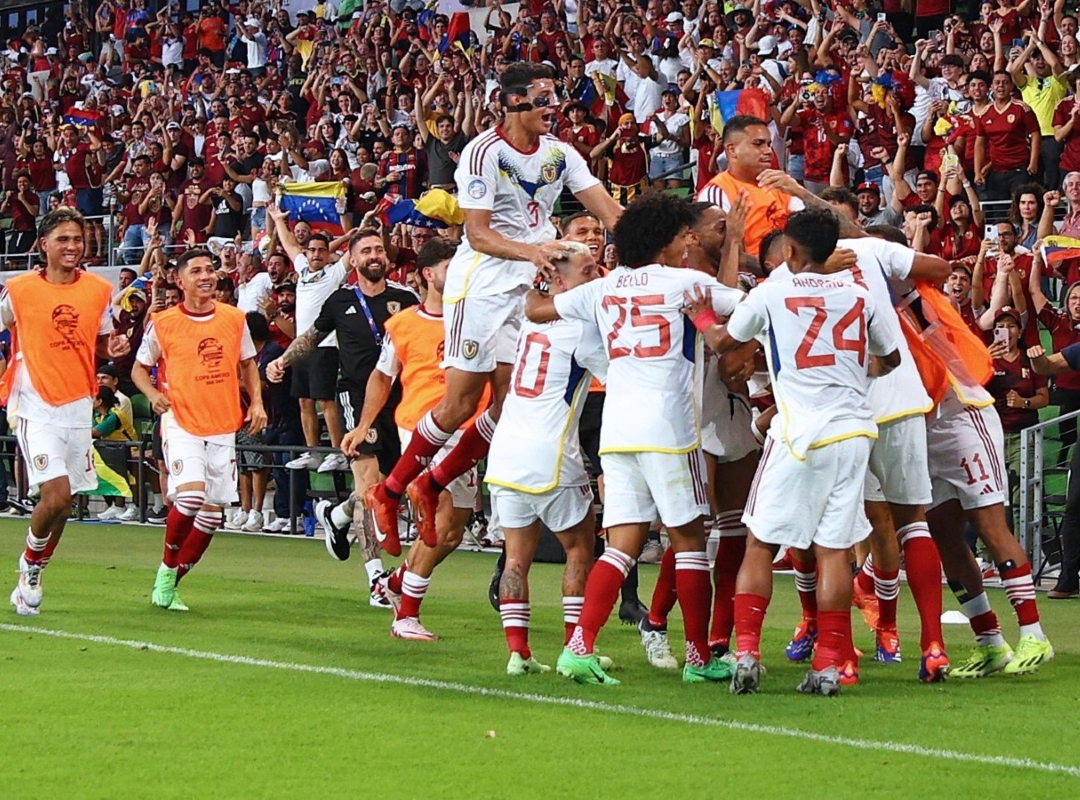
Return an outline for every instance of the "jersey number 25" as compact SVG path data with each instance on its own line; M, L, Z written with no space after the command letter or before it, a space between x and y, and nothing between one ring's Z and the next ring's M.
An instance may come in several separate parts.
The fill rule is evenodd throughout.
M632 355L638 358L655 358L665 355L671 347L671 326L667 318L661 313L650 313L649 308L660 306L666 302L663 294L630 297L604 296L601 302L603 310L615 309L617 316L607 336L608 355L610 360ZM640 340L647 336L652 341L655 334L655 343L644 344L640 341L636 342L632 348L615 343L628 320ZM647 329L656 329L654 334Z

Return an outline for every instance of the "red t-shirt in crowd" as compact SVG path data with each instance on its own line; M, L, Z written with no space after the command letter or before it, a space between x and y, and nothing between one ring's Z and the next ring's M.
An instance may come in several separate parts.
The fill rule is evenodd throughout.
M1073 344L1080 343L1080 321L1074 321L1070 319L1067 312L1048 304L1038 313L1038 319L1051 335L1053 352L1059 352L1066 347ZM1080 389L1080 371L1068 369L1059 373L1055 377L1055 385L1060 388L1076 391Z
M1036 374L1031 368L1028 357L1022 350L1014 361L1003 358L994 359L993 364L995 372L986 388L995 398L995 407L1001 420L1003 430L1007 433L1016 433L1039 422L1039 413L1037 409L1016 408L1008 406L1006 398L1009 391L1016 391L1022 398L1032 398L1038 390L1047 387L1047 378Z
M975 126L976 136L985 136L987 141L987 158L994 171L1003 171L1027 168L1030 161L1030 151L1029 136L1040 137L1040 127L1036 116L1030 108L1021 102L1013 100L1001 112L992 103L983 115L975 117Z
M796 112L801 124L803 136L805 160L805 180L827 184L829 181L835 147L830 142L826 132L839 136L850 136L854 131L854 125L849 115L845 112L823 113L814 108L804 108Z

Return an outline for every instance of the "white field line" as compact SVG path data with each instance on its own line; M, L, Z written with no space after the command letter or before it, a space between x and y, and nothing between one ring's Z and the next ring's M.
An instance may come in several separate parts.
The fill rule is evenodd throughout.
M780 726L757 724L583 699L504 690L452 682L299 663L285 662L161 645L148 642L4 623L0 623L0 630L20 634L31 634L180 656L198 660L336 677L361 682L389 684L545 705L574 708L611 714L807 741L853 749L910 755L932 759L1066 775L1080 779L1080 767L1015 757L987 755L894 742L834 736ZM609 691L599 687L596 691Z

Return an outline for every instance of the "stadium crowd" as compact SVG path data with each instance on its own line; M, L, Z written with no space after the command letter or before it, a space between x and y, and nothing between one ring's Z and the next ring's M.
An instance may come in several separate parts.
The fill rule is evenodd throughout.
M1063 413L1080 409L1080 376L1067 370L1053 378L1053 393L1027 353L1048 330L1055 352L1080 341L1080 243L1050 247L1051 237L1080 237L1080 108L1077 18L1062 0L969 2L962 12L949 0L754 3L745 7L690 0L536 0L509 10L495 0L483 15L441 14L419 2L320 3L299 13L277 3L220 0L192 12L139 0L113 0L31 28L6 43L0 122L6 269L23 269L38 247L37 220L62 205L76 208L87 218L87 267L123 265L111 308L116 327L131 343L130 352L100 366L94 431L100 438L126 440L134 435L137 357L150 315L183 302L175 257L190 248L208 246L216 269L215 299L245 312L261 373L268 428L237 443L319 447L324 426L331 447L362 452L347 436L354 427L397 433L361 411L375 362L330 339L306 345L309 332L382 339L371 313L339 318L330 299L339 287L391 286L375 316L379 323L433 291L424 272L440 241L460 238L460 219L409 217L414 224L391 222L393 206L440 191L456 196L463 150L510 114L499 79L514 62L546 65L554 79L552 133L579 154L611 199L624 206L655 191L700 198L730 213L736 198L723 176L744 170L726 146L725 127L752 114L768 133L758 146L759 168L776 168L865 228L888 226L915 251L950 263L944 294L995 359L990 391L1006 434L1006 460L1013 482L1019 470L1019 431L1039 421L1039 410L1054 401ZM350 469L345 454L241 454L239 509L227 511L227 528L290 530L287 470L330 472ZM739 273L746 284L766 277L782 262L774 194L751 192ZM552 218L564 236L587 244L600 265L617 266L611 227L595 212L586 214L568 186ZM1053 598L1080 595L1080 487L1075 487L1064 521L1064 562ZM333 223L281 210L291 186L307 183L340 183ZM367 275L348 254L359 232L375 230L385 255L384 273ZM318 517L328 531L353 521L352 510L325 509ZM118 502L101 513L104 519L137 520L139 512ZM378 455L378 474L391 474L399 449ZM264 502L271 479L277 486L274 520ZM365 552L371 581L381 575L376 552ZM168 510L156 496L150 519L164 521ZM156 432L155 459L168 471ZM305 359L281 359L292 346Z

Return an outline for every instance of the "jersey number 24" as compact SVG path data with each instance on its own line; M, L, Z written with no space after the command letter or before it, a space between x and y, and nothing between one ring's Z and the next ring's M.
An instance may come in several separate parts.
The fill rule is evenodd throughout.
M829 316L825 306L825 298L814 296L784 298L787 310L802 318L804 309L810 311L812 315L809 327L806 331L795 353L795 364L797 369L833 366L836 362L835 355L831 352L813 354L811 351L829 320ZM865 365L867 350L867 335L863 299L859 298L851 309L841 316L831 328L832 343L836 351L851 351L856 353L861 367ZM855 338L845 338L845 334L854 326L856 334Z

